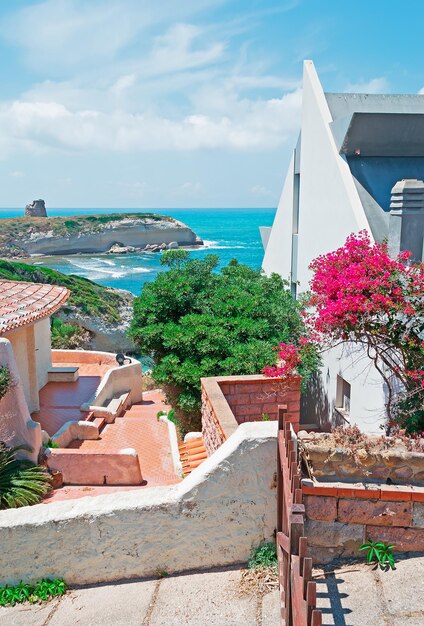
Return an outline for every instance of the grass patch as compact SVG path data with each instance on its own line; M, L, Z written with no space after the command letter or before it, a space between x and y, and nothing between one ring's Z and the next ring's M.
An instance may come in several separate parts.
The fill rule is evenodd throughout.
M34 603L46 602L56 597L64 595L67 589L67 586L63 579L58 578L53 580L49 579L44 579L34 584L24 583L21 581L17 586L8 586L0 587L0 606L14 606L25 602Z
M248 562L248 569L267 568L274 568L276 571L278 567L278 562L276 548L274 542L265 542L255 549L253 550L250 558Z

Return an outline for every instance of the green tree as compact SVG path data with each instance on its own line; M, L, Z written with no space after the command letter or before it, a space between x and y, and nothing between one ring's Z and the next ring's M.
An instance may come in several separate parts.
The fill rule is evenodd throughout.
M154 359L153 378L162 386L186 429L198 428L201 408L200 378L206 376L255 374L260 372L266 364L275 359L274 347L282 341L292 341L300 338L304 330L297 303L291 296L284 281L276 273L269 277L234 260L220 271L216 271L219 259L213 254L203 260L181 259L166 272L159 274L155 281L144 286L143 292L134 302L134 314L131 333L143 353L151 353ZM302 374L307 377L316 364L312 358L309 363L304 364Z

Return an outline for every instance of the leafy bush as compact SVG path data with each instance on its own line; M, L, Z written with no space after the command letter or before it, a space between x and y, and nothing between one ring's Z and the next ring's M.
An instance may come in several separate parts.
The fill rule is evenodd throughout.
M7 367L3 366L4 367L0 367L0 399L5 395L10 388L12 383L11 373Z
M58 318L52 318L51 335L52 348L63 349L72 349L70 350L85 348L90 344L91 335L88 331L77 324L64 322Z
M15 508L39 503L42 499L51 489L51 480L47 470L43 467L26 460L16 459L17 452L21 450L29 450L24 446L18 446L14 448L8 448L0 441L0 509Z
M145 285L141 296L135 299L131 334L144 353L151 353L155 361L152 375L165 391L169 400L183 419L185 428L199 430L200 403L200 377L205 376L256 374L274 357L274 346L282 339L296 340L302 335L303 325L297 304L288 291L286 282L275 274L269 277L234 260L220 271L216 271L218 257L209 254L204 260L182 259L173 254L169 256L172 265L169 271L159 274L154 282ZM306 377L317 367L313 357L300 371Z
M0 606L14 606L15 604L27 602L34 603L42 601L47 601L55 597L64 595L67 589L67 586L63 579L58 578L53 580L49 579L43 579L35 584L24 583L21 581L17 586L8 586L0 587Z
M274 542L265 542L255 549L253 550L250 558L248 562L248 569L265 568L271 568L276 570L278 567L278 561L276 549Z

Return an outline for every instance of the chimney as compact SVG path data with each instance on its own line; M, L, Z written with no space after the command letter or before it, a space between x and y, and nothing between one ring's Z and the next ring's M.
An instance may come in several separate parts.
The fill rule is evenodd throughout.
M394 257L400 252L408 249L412 254L412 261L416 262L420 262L424 260L424 181L416 179L403 179L395 184L391 191L391 196L388 245L390 254Z

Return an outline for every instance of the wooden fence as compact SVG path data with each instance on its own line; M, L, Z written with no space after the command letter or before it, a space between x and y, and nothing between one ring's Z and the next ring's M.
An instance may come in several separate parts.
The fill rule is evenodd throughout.
M287 417L287 406L279 406L278 417L277 474L277 535L276 539L279 567L281 623L287 626L322 626L322 612L316 608L316 583L311 580L312 574L312 559L306 556L307 552L307 539L304 534L305 509L302 498L301 479L296 439L291 423Z

